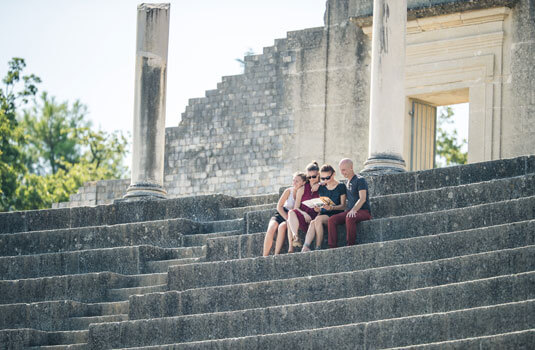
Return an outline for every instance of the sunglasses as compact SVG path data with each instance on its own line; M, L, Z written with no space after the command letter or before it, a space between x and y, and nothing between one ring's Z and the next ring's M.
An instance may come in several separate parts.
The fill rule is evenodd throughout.
M330 176L324 177L320 177L321 180L330 180L332 176L331 174Z
M313 175L315 176L307 176L307 179L314 179L318 177L318 175Z

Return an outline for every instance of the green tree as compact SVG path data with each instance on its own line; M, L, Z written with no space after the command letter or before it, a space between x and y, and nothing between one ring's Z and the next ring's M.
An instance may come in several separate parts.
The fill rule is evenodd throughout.
M449 106L442 110L438 117L437 126L438 124L436 146L436 162L437 166L465 164L467 163L467 152L463 152L462 149L467 143L467 139L458 140L458 134L456 129L449 133L446 127L448 125L453 125L454 121L453 120L454 113L452 108Z
M90 131L90 124L84 119L88 109L77 100L71 107L67 102L57 103L54 97L49 97L47 93L43 92L40 97L40 101L35 103L31 109L24 111L22 126L27 134L27 143L25 148L26 164L30 172L42 175L54 173L61 169L66 170L66 164L74 164L79 162L82 155L82 137Z
M79 187L88 181L117 178L123 177L128 169L123 164L128 145L127 138L120 132L107 133L101 130L94 130L90 121L86 119L87 107L78 101L71 105L67 102L59 103L46 93L42 93L39 99L35 100L39 78L34 75L21 75L26 65L22 58L13 58L9 63L9 68L0 91L0 211L49 208L52 203L70 200L69 196L77 191ZM35 103L21 113L20 109L31 101Z
M27 171L22 154L21 145L25 144L25 135L16 118L16 111L18 107L28 103L29 99L37 93L37 84L41 82L40 78L32 74L28 75L21 75L26 65L24 59L20 58L14 58L8 62L8 70L6 76L2 79L3 85L0 89L0 210L2 211L14 209L14 200L16 192L21 180Z
M75 193L85 182L98 180L120 178L126 174L127 169L123 164L123 160L127 152L128 144L127 138L120 132L107 133L101 130L94 130L90 121L86 119L87 107L78 101L70 106L68 102L59 103L44 92L33 108L25 110L22 123L27 135L27 142L23 148L30 173L24 177L17 193L16 207L23 210L45 208L56 202L68 201L70 195Z

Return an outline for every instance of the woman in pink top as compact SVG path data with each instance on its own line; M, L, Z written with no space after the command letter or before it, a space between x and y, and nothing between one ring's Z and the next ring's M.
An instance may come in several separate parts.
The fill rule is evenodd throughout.
M298 232L300 228L303 232L307 232L309 224L317 215L317 211L301 203L307 200L319 197L318 191L319 185L319 166L317 162L312 162L307 167L307 183L297 191L296 198L295 209L290 211L288 215L288 237L289 247L288 252L293 253L295 247L299 247L303 244L299 241Z

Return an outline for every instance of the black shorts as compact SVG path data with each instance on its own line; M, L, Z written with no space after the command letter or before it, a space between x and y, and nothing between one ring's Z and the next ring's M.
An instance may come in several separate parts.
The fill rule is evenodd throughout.
M273 218L272 216L271 220L275 220L278 224L280 224L286 221L283 216L279 213L277 211L277 213ZM288 209L284 208L282 209L287 213L288 213Z

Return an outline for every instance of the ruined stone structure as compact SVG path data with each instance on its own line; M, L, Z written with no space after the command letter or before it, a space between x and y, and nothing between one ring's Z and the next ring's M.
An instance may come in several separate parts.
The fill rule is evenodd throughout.
M222 193L232 195L246 195L276 192L279 187L289 183L291 174L313 160L334 164L343 157L350 157L363 167L369 153L370 77L372 26L372 0L331 0L326 3L325 26L292 32L259 55L247 56L244 74L222 78L216 90L206 91L206 97L191 99L178 126L166 129L164 186L171 197L195 194ZM470 102L468 153L469 163L532 154L535 150L535 87L535 17L533 0L408 0L405 77L406 112L403 130L389 131L404 136L403 157L409 170L427 169L432 163L421 161L422 154L411 154L412 145L428 144L427 157L432 157L433 132L414 137L411 129L413 100L431 106ZM92 193L94 189L82 190L72 203L64 203L60 206L92 205L110 202L90 200L84 193Z
M532 349L535 336L535 155L447 168L369 177L373 220L358 224L357 246L261 258L265 227L274 210L278 194L235 198L221 194L152 201L124 202L101 206L0 213L0 348L101 349L137 348L142 349L364 349L390 348L447 349ZM339 239L343 243L346 231L340 226Z
M267 257L260 257L266 227L278 200L278 193L238 197L216 194L157 200L124 200L105 205L0 213L0 349L44 348L57 349L356 349L384 348L453 349L533 349L535 338L535 154L438 169L368 176L373 220L358 223L357 246ZM178 196L187 191L184 183L198 192L252 190L270 172L274 173L259 189L274 192L294 166L302 167L311 155L328 162L347 155L363 161L403 160L400 138L383 144L375 141L385 136L370 126L370 154L360 152L368 134L340 143L339 137L356 133L351 124L367 120L359 106L368 103L356 91L366 85L367 36L388 35L389 20L370 31L369 2L328 1L325 27L293 33L259 56L249 57L245 75L225 78L217 90L191 103L179 127L166 130L166 186ZM515 73L516 62L533 60L533 35L524 37L532 28L534 11L533 1L409 1L405 97L396 89L372 89L376 94L437 103L469 97L471 105L471 134L482 149L470 150L471 161L502 156L532 148L533 138L508 143L504 137L532 136L530 125L514 131L502 122L529 123L531 105L533 66ZM106 182L95 182L78 194L95 201L127 184L119 180L106 190ZM131 187L163 174L161 167L141 165ZM393 0L376 0L385 16L395 15ZM339 229L338 242L345 243L345 227ZM359 72L364 80L348 80L348 75ZM446 61L432 62L446 48ZM372 124L381 116L373 114L375 98L371 98ZM527 109L526 114L508 115L517 108ZM149 146L142 154L160 154ZM288 146L298 151L286 158Z

